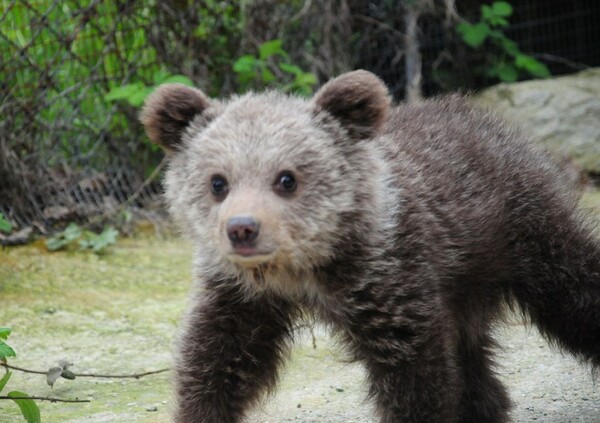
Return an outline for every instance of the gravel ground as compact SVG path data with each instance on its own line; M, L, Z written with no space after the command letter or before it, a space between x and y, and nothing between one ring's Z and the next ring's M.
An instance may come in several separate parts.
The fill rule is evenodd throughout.
M178 240L141 237L123 240L104 256L75 252L48 254L42 246L34 245L0 251L0 325L14 328L9 341L19 356L9 361L13 365L33 369L48 369L60 358L74 362L73 371L82 373L129 374L172 366L171 337L179 323L191 278L189 245ZM513 321L499 329L496 336L504 348L498 352L499 372L515 404L512 421L557 423L580 422L600 422L600 391L594 386L590 369L550 348L534 330ZM248 423L375 423L369 401L364 400L363 372L360 366L347 363L325 331L316 329L316 349L307 333L299 339L275 394L250 416ZM14 372L4 391L17 390L36 395L64 398L90 399L90 403L70 404L39 402L43 423L168 423L172 394L169 372L138 379L108 379L78 378L74 381L61 380L52 388L46 385L44 376ZM0 402L0 423L17 423L23 421L17 406L9 401Z
M548 346L535 329L513 322L498 330L497 337L503 347L498 353L499 373L507 386L514 404L513 421L517 423L533 422L550 423L585 422L600 422L600 391L594 384L590 368L579 364L576 360ZM359 365L345 363L344 358L323 331L317 331L316 338L317 349L313 348L311 338L306 336L300 341L282 378L278 391L270 398L249 418L248 422L275 423L283 422L310 423L362 423L375 422L369 402L364 399L363 370Z

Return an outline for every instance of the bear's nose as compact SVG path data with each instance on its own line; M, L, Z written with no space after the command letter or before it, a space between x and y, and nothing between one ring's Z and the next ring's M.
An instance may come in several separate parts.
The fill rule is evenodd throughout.
M246 244L250 243L256 239L259 233L260 223L250 216L237 216L229 219L227 223L227 230L228 238L235 244Z

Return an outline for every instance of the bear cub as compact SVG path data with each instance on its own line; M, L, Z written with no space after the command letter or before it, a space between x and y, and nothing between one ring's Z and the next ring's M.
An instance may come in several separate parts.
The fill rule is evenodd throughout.
M510 397L494 373L492 327L508 306L520 309L551 343L558 345L594 367L600 363L600 243L576 207L578 196L561 169L493 114L471 108L459 95L406 105L392 105L387 88L374 74L357 70L331 80L309 100L273 92L245 94L221 101L210 99L200 90L174 84L162 86L148 98L141 119L151 140L166 149L169 164L164 181L171 213L194 244L194 293L179 342L175 382L177 403L174 412L175 422L234 423L243 421L249 409L274 386L297 320L309 313L332 328L354 359L365 365L370 396L382 423L499 423L509 421Z

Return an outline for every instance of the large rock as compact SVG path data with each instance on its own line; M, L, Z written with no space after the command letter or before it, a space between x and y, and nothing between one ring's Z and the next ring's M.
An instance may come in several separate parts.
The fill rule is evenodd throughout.
M487 106L501 110L508 118L516 121L539 142L546 146L548 150L570 157L584 172L600 175L600 68L594 68L572 75L544 80L538 80L507 84L503 83L487 89L478 96L477 100Z

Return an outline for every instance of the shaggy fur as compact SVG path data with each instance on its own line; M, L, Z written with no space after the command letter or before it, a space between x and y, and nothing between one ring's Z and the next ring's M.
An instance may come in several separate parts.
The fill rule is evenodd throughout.
M238 423L265 392L273 388L297 318L307 310L332 327L367 370L371 394L381 422L499 423L508 421L509 397L494 373L490 328L500 316L505 304L518 305L549 340L595 366L600 365L600 244L576 210L577 196L560 169L492 114L467 107L463 98L456 96L392 108L386 87L372 74L358 70L329 82L309 101L275 93L249 94L218 103L196 90L172 84L158 90L148 101L142 118L151 138L170 152L165 191L174 217L195 243L194 272L197 285L181 336L175 382L177 395L175 422ZM234 217L252 218L261 230L255 241L243 251L227 237L227 222ZM293 175L298 185L282 194L281 174ZM215 176L226 182L226 194L211 193Z

